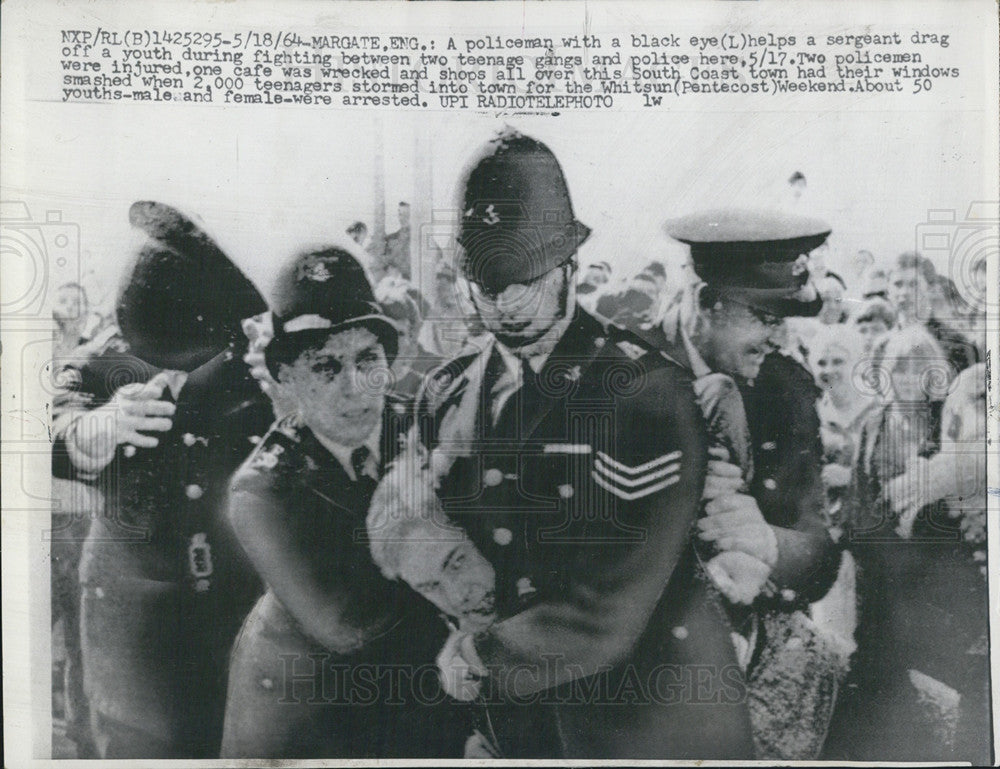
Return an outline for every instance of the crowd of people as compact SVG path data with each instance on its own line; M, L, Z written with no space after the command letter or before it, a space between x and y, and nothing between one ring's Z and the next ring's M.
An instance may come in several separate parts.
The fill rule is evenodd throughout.
M59 290L53 476L65 498L53 511L53 620L63 637L56 714L80 758L664 758L990 761L985 519L985 312L916 252L869 264L855 285L824 265L828 224L788 213L723 209L670 220L665 231L691 251L680 286L656 258L626 281L616 280L612 261L578 262L591 230L576 218L562 168L548 146L509 129L487 143L462 171L455 257L439 255L430 299L411 283L409 205L400 203L400 230L371 245L360 221L333 243L291 253L266 300L196 221L160 202L133 203L129 221L146 239L129 258L112 323L95 323L76 284ZM985 295L985 262L975 267L973 296Z

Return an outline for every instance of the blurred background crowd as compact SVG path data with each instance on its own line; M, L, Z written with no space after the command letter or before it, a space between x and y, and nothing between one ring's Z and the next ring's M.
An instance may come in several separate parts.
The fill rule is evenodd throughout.
M870 686L886 657L909 645L922 645L928 622L939 633L941 618L927 615L926 590L938 591L956 608L949 623L968 615L969 628L977 628L986 590L985 461L986 255L965 264L961 286L928 257L912 250L878 255L863 249L848 259L824 246L810 254L808 268L824 304L818 317L785 319L772 340L773 348L803 364L813 375L824 462L827 528L845 552L835 589L811 608L811 618L853 656L845 687ZM398 227L388 233L381 203L371 224L355 220L343 232L367 258L366 268L378 301L399 330L399 354L392 366L397 393L414 397L429 370L458 354L469 337L480 333L464 282L437 241L422 242L411 226L411 204L397 203ZM82 714L73 710L84 702L80 667L78 547L103 503L99 489L67 481L54 481L62 512L53 547L53 688L56 756L93 756ZM696 277L688 264L678 265L667 256L638 256L582 264L576 292L580 306L597 316L641 334L657 326L683 299ZM126 349L110 308L112 300L74 281L58 287L53 314L56 325L53 342L57 384L66 385L63 406L85 408L71 382L59 382L98 353ZM971 556L952 559L940 549L909 548L890 558L872 557L868 543L851 541L848 522L886 502L894 511L891 536L920 542L922 532L942 515L959 523L963 549ZM909 683L922 692L921 706L938 710L942 724L953 720L961 695L920 671ZM984 686L986 633L979 649L953 649L946 664L966 669L971 686ZM252 346L262 350L271 333L263 320L245 327ZM411 271L413 249L420 249L423 263L433 264L433 280L417 280ZM787 182L793 206L806 186L805 176L797 171ZM827 739L833 755L850 756L834 729ZM833 723L871 719L872 713L853 712ZM842 708L851 708L851 697L842 697ZM858 588L863 573L869 594ZM267 372L256 372L266 389ZM865 697L866 708L879 697Z

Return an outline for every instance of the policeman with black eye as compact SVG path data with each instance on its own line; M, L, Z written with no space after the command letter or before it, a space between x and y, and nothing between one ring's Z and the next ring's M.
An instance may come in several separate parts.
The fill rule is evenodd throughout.
M546 144L506 130L469 162L460 186L460 267L479 318L490 334L433 374L417 404L417 429L444 511L494 567L497 621L465 639L452 639L439 660L447 688L451 669L489 671L488 678L450 693L463 699L478 695L483 706L478 730L489 754L521 758L743 758L753 755L742 680L724 618L693 558L690 535L703 487L707 447L705 426L693 394L690 374L630 333L598 321L575 303L576 253L591 231L575 218L562 168Z
M271 300L275 336L264 350L265 362L293 413L277 421L232 479L228 515L238 538L268 589L249 614L233 648L222 747L222 757L265 758L458 757L468 730L461 707L446 707L435 677L427 675L447 634L432 605L405 585L385 579L374 564L363 535L369 502L384 468L395 457L410 420L410 404L385 395L391 380L388 369L397 351L397 329L379 307L360 263L344 249L333 246L298 253L281 271Z

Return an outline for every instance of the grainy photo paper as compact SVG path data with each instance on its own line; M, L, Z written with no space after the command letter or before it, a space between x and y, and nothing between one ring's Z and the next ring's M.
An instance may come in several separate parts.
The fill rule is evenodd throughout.
M314 765L467 762L971 762L995 763L998 465L996 461L999 221L997 5L989 0L860 2L214 2L10 2L2 7L3 688L5 765Z

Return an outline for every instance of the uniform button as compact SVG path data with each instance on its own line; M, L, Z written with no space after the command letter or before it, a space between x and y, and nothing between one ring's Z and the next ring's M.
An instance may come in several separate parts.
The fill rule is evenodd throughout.
M776 449L776 442L772 441L768 441L761 444L761 449L767 451L772 451Z
M689 632L686 627L682 626L677 626L671 629L672 635L679 640L684 640L688 638Z
M769 490L774 491L777 487L777 482L772 478L766 478L763 482L764 487Z
M597 348L601 348L603 347L605 343L605 339L603 337L599 337L594 340L594 343Z
M486 486L496 486L502 483L503 479L503 474L498 468L491 468L486 470L483 477L483 481Z
M558 487L558 492L560 496L565 499L571 498L574 495L575 491L574 487L570 484L563 484Z
M795 590L788 589L782 589L781 592L781 597L784 601L789 602L794 601L797 595Z
M493 539L498 545L505 546L509 545L513 539L513 533L508 529L503 527L499 527L493 530Z
M123 450L123 453L126 458L130 458L135 456L137 450L134 445L126 445Z
M516 585L518 596L521 597L538 591L533 586L529 577L522 577L517 580Z
M255 435L253 435L248 438L249 442L254 445L258 444L261 440L261 436Z
M272 679L268 678L265 678L260 681L260 685L266 690L271 691L274 687L274 683Z
M189 447L194 445L196 441L196 437L191 433L187 433L183 434L182 439L184 445Z
M99 599L103 599L105 595L104 590L100 587L96 587L95 590L95 596Z
M190 484L185 489L185 493L188 498L192 500L196 500L202 497L204 493L204 489L198 484Z

